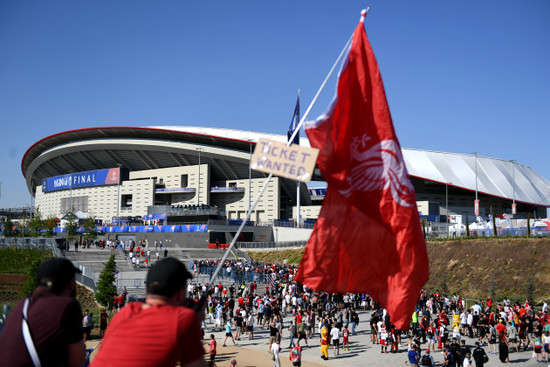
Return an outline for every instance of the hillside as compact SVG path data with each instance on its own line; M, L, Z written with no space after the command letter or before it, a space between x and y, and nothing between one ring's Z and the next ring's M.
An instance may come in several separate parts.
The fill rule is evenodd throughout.
M501 239L485 238L478 238L443 242L439 241L428 242L427 246L430 263L430 278L425 287L430 291L438 290L450 294L456 293L465 298L484 298L490 295L498 300L505 296L523 301L530 294L536 302L550 298L550 238L505 238ZM279 251L279 259L281 263L286 258L289 264L298 264L304 249ZM275 262L277 255L276 251L248 252L253 259L258 261Z

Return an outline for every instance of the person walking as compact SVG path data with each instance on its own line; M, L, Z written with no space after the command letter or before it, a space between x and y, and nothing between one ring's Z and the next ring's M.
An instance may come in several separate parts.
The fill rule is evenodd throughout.
M301 365L302 348L299 344L299 342L297 342L295 346L291 349L289 357L289 359L292 363L294 367L300 367Z
M226 342L228 338L232 338L231 339L234 345L236 345L235 340L233 336L231 331L232 323L230 319L229 318L225 326L225 338L223 344L224 347L226 347Z
M213 363L215 360L217 352L217 342L216 342L214 334L211 334L210 336L209 353L209 361Z
M280 360L280 339L276 339L272 345L271 346L271 352L273 363L273 367L281 367Z

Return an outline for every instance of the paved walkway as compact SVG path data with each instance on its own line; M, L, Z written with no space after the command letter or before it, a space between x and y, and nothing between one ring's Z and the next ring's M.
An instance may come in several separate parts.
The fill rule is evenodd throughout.
M368 323L370 319L370 312L359 312L360 322L358 326L356 336L350 336L350 351L340 351L340 355L333 356L332 345L329 351L329 360L325 361L320 358L319 338L318 333L309 341L309 347L304 345L302 367L318 367L322 366L335 367L392 366L406 366L407 354L407 339L404 339L401 351L397 353L380 354L380 346L371 344L370 339L370 327ZM204 347L208 354L209 334L214 334L219 347L216 362L218 367L229 367L231 359L236 358L239 367L271 367L273 363L268 352L267 342L269 338L269 331L256 325L254 329L254 340L248 340L244 336L234 347L229 339L227 348L222 346L225 335L223 331L212 332L212 325L207 321L207 329L205 333ZM510 353L510 365L525 367L530 366L550 366L549 362L543 363L538 363L532 357L532 351L522 351L518 353ZM283 333L281 360L281 367L291 367L293 363L289 362L289 335L287 329L292 316L286 316L284 320L285 329ZM496 355L489 354L490 361L484 366L492 367L503 365ZM437 366L442 366L443 354L438 351L432 353ZM473 349L474 340L466 337L466 344ZM99 343L95 340L87 343L87 347L94 347ZM484 347L487 353L489 348Z
M359 312L360 321L356 336L350 336L350 351L340 351L340 355L333 356L332 345L329 351L329 360L325 361L320 358L319 336L318 332L309 343L309 347L304 347L302 365L306 367L323 366L338 367L389 366L404 366L407 359L407 339L403 339L402 350L398 353L381 354L379 345L373 345L370 340L370 312ZM239 367L246 366L272 366L266 343L269 339L269 331L255 326L255 340L248 340L244 338L237 342L237 346L233 347L231 341L227 341L229 346L225 348L222 346L225 336L225 332L214 332L218 345L218 367L229 366L230 358L236 358L239 363ZM532 351L515 353L510 353L511 364L518 366L545 366L549 363L538 363L532 357ZM289 344L288 331L284 329L283 334L281 360L283 367L292 365L288 358L290 349L287 348ZM488 354L490 359L486 366L490 367L502 365L497 355ZM443 352L431 352L437 366L441 366L443 361ZM466 344L473 349L475 340L466 337ZM284 318L284 324L287 329L292 317L288 316ZM207 325L210 329L205 332L205 338L209 338L211 331L211 325L207 320ZM247 350L253 353L253 359L245 357ZM489 348L484 347L487 353ZM223 356L227 353L227 359ZM205 350L209 350L206 345Z

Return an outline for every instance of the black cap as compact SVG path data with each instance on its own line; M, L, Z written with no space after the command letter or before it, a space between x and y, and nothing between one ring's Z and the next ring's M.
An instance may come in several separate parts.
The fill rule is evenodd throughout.
M76 273L82 273L79 269L74 266L70 260L62 258L52 258L40 264L40 265L37 271L37 281L40 285L53 287L58 290L62 289L73 278Z
M175 258L169 257L159 261L152 266L147 275L147 293L161 296L170 297L175 294L178 290L186 285L187 279L191 279L192 275L187 270L184 264Z
M475 343L476 346L479 346L480 344L477 340Z

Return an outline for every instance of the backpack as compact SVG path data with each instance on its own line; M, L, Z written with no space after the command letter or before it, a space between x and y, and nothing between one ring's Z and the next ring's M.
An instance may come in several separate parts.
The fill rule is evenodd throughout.
M295 324L293 324L291 328L291 334L293 337L297 337L298 335L297 328Z
M290 356L292 362L299 362L301 359L301 357L299 349L296 347L292 349Z
M421 365L424 366L432 366L431 360L427 354L424 354L421 360Z

